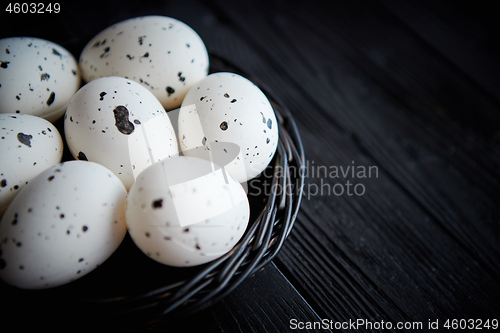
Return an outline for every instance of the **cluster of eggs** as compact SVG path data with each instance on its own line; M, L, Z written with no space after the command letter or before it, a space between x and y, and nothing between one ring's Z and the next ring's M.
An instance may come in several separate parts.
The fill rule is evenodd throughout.
M139 249L157 262L178 267L200 265L216 259L231 250L243 235L249 222L250 209L244 183L264 170L275 154L278 140L278 128L273 108L263 92L249 80L237 74L225 72L209 74L209 58L204 42L194 30L182 22L166 16L145 16L125 20L103 30L87 43L77 61L72 54L58 44L37 38L13 37L0 40L0 151L0 278L7 283L25 289L37 289L59 286L84 276L108 259L122 242L127 232ZM64 139L74 160L61 162ZM52 124L63 116L64 136ZM178 112L174 127L171 120L173 112Z

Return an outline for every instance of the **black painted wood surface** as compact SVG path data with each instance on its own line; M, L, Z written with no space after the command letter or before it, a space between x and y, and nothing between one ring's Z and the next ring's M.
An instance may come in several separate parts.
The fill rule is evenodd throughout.
M150 14L168 15L185 22L197 31L210 51L225 57L267 84L277 96L286 102L299 126L306 152L308 167L304 199L295 227L273 265L248 280L220 302L192 316L152 326L159 331L189 327L212 331L291 331L290 320L345 322L366 319L375 322L423 322L423 331L429 331L427 322L439 320L441 326L448 319L500 319L500 210L498 206L500 154L500 39L492 7L478 3L461 4L442 1L301 1L266 1L234 2L214 1L153 1L132 5L117 1L87 1L64 5L62 13L54 18L13 16L2 13L2 36L20 33L50 39L67 47L77 56L86 41L105 27L129 17ZM32 19L40 20L36 29L27 23ZM342 174L349 167L357 172Z

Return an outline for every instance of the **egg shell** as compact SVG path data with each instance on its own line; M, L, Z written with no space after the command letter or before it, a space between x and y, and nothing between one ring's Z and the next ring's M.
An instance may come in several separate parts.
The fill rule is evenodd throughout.
M199 156L204 155L203 151L210 150L213 156L231 155L236 157L228 163L220 163L217 157L214 162L224 166L228 172L241 182L254 178L268 166L276 151L279 137L277 120L273 108L265 94L254 83L242 76L233 73L222 72L209 75L192 87L184 99L179 112L178 126L180 146L184 155L193 156ZM223 147L222 142L231 143L230 147Z
M79 61L83 79L88 82L97 78L107 76L119 76L128 78L140 83L151 91L160 101L167 110L179 107L183 98L189 89L208 74L209 63L208 52L201 38L191 27L176 19L165 16L152 15L132 18L117 23L103 30L90 40L81 53Z
M60 162L62 157L63 149L63 142L60 134L55 126L45 119L35 116L24 114L5 114L0 114L0 154L1 158L0 169L0 217L1 217L16 194L38 174L48 168Z
M121 77L104 77L92 81L83 86L74 96L71 100L64 119L65 136L70 151L76 159L92 161L104 165L115 173L122 181L128 190L139 173L153 162L179 154L176 136L168 115L158 100L149 90L138 83Z
M96 163L81 161L70 161L53 166L41 173L22 189L14 199L0 222L0 278L7 283L23 289L42 289L66 284L89 273L109 258L121 243L126 233L125 212L126 191L122 183L111 171Z
M53 122L60 118L64 113L70 99L80 86L81 80L77 61L73 55L60 45L44 39L25 37L12 37L0 39L0 101L0 113L19 113L39 116Z
M132 186L127 197L126 216L128 231L136 245L149 257L163 264L179 267L200 265L220 257L232 249L243 235L248 224L250 209L248 199L242 185L221 168L206 160L193 157L180 156L175 158L163 160L154 164L143 171Z

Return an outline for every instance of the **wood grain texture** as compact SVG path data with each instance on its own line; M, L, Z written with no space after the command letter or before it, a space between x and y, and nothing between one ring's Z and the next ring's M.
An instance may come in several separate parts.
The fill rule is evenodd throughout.
M280 256L280 267L296 279L307 299L328 317L343 320L362 317L371 319L412 320L445 319L454 315L491 317L499 308L493 294L498 296L498 226L497 189L498 143L496 137L498 126L498 104L479 87L454 71L445 57L439 57L408 30L398 25L384 9L371 3L357 2L348 5L296 2L284 7L279 3L232 7L219 1L206 6L215 9L221 23L238 33L225 34L225 38L238 48L217 50L240 60L242 65L272 86L276 93L287 101L299 123L309 161L326 166L349 166L353 160L359 165L377 165L380 171L378 179L352 179L366 184L367 192L363 197L316 196L305 201L296 227ZM321 187L322 182L333 186L337 180L314 177L308 181ZM225 44L217 34L215 46ZM256 52L262 61L251 60Z
M187 319L190 325L212 331L286 331L290 319L318 320L324 317L338 322L360 319L392 322L479 318L497 318L500 311L500 191L500 163L499 34L486 8L478 7L471 11L466 7L448 2L398 2L390 0L370 1L275 1L230 2L221 0L154 1L138 8L114 2L73 3L67 14L41 28L38 34L52 36L56 42L64 41L76 56L87 40L106 26L132 16L154 14L171 16L185 22L197 31L210 51L225 57L268 86L292 111L302 136L309 168L302 207L294 228L273 266L247 281L222 301ZM358 174L334 175L332 170L356 166L377 168L376 176L362 178ZM346 191L348 182L364 189L363 195L338 194L341 187ZM170 322L171 328L182 328L184 321ZM158 331L167 330L168 324L157 326ZM58 30L63 25L71 29Z
M194 315L175 319L153 326L158 331L180 331L227 332L285 332L290 330L292 320L299 322L321 322L321 318L310 308L306 306L304 301L294 288L274 265L271 264L254 276L246 280L228 297L208 308ZM304 332L311 332L316 330L303 329ZM328 328L323 332L331 332Z
M396 19L400 20L401 25L405 26L425 42L441 56L447 58L450 62L450 66L454 67L473 83L481 86L491 94L493 98L498 98L500 90L498 59L500 55L498 29L491 4L485 3L464 4L458 3L451 5L442 1L433 2L429 1L410 1L400 2L383 0L381 2L389 12L394 13Z

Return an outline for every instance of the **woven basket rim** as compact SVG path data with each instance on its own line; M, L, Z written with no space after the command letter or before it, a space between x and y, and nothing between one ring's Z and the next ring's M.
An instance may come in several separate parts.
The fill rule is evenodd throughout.
M259 272L275 258L292 229L298 213L303 192L305 159L304 150L297 126L288 108L265 84L256 77L249 74L226 59L210 51L210 64L211 72L233 72L247 78L262 90L273 106L278 121L279 140L277 150L270 164L273 171L271 182L271 189L262 208L254 221L250 221L246 232L234 248L223 256L202 266L193 276L139 294L97 298L80 298L72 300L71 304L64 305L75 311L85 312L89 311L101 318L118 318L141 323L167 320L180 316L185 316L201 310L217 302L231 292L247 278ZM290 168L295 168L297 172L291 173ZM21 291L24 297L30 292Z

